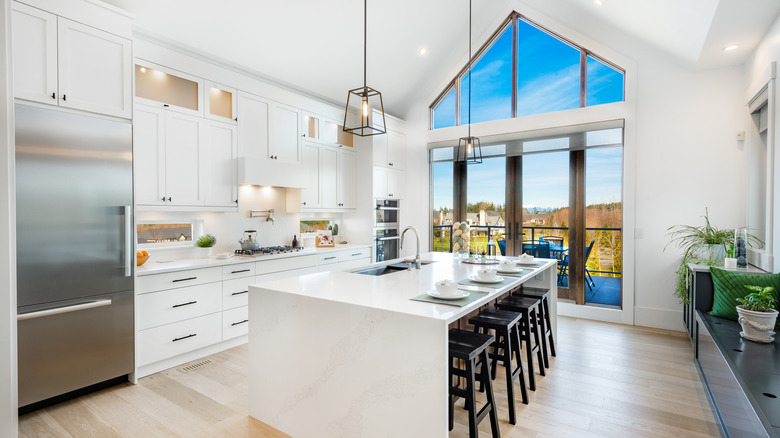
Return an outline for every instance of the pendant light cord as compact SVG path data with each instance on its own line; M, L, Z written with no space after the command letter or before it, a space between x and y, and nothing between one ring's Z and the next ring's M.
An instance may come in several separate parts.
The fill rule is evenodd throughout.
M367 79L366 81L367 75L366 73L367 69L367 0L364 0L364 90L367 86Z
M469 30L468 53L469 58L468 67L468 77L469 75L468 84L469 88L468 117L468 133L469 141L471 141L471 130L470 132L471 124L471 97L472 93L471 78L471 67L472 63L471 48L472 19L472 0L469 0Z

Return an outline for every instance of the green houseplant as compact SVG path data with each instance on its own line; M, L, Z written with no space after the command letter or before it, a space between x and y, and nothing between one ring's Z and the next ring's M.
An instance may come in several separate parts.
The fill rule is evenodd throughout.
M746 339L758 342L774 342L773 330L776 325L778 313L776 309L777 300L773 293L774 288L770 286L766 287L751 285L744 286L753 292L742 298L735 299L739 303L736 307L739 317L738 322L741 324L743 331L739 334Z
M213 247L216 243L216 238L212 235L208 234L204 234L197 239L195 243L198 249L198 252L201 258L207 258L212 257Z
M675 225L667 228L667 236L671 239L664 249L673 245L683 250L683 260L676 272L677 280L675 290L675 295L682 303L687 303L686 282L687 264L692 263L702 264L710 266L722 266L724 257L734 241L734 229L721 229L712 225L708 216L708 210L705 208L704 224L700 226L686 225ZM764 243L752 234L748 234L748 245Z

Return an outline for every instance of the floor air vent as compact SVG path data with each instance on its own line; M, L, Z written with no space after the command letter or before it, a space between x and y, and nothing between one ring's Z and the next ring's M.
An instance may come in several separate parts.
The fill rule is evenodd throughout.
M181 367L177 368L180 372L185 373L202 367L211 364L212 362L213 361L207 359L200 361L196 362L187 364Z

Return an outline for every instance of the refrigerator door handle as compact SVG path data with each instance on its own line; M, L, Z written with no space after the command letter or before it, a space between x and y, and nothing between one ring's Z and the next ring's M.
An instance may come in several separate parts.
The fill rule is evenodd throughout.
M132 225L131 210L132 206L124 206L124 234L125 256L125 277L132 277L132 262L131 264L133 248L131 243L132 239Z
M108 299L85 303L69 306L21 314L17 315L17 321L27 320L41 317L50 316L66 313L83 310L107 306L112 305L112 300Z

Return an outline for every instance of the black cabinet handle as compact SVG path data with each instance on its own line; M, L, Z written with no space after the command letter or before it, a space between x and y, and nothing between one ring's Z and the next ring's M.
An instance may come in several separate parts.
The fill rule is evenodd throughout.
M235 116L234 121L236 121L237 123L238 119L237 116L236 118Z
M51 96L53 98L51 99L56 99L56 94L53 92Z
M359 256L363 253L357 253L355 254L351 254L351 256Z
M233 201L235 202L233 203L238 204L238 200L237 199Z
M189 338L194 337L198 334L191 334L189 335L177 338L174 338L173 341L174 342Z
M167 108L168 106L169 108L169 104L163 104L163 106Z
M307 205L306 202L303 202L302 205L305 205L303 206Z
M167 199L164 197L162 197L162 201L165 201Z
M176 308L190 305L195 304L198 302L196 301L192 301L190 302L179 304L174 305L171 307Z
M231 271L231 274L233 274L245 272L249 272L251 270L249 269L242 269L244 270Z
M171 202L172 200L172 198L170 197L168 197L168 201Z
M394 195L391 193L387 194L391 197Z
M234 326L246 323L248 322L248 319L245 320L237 322L231 324L231 326Z
M243 294L247 294L248 292L248 290L244 291L238 292L235 292L230 295L234 296Z
M388 164L391 166L393 166L393 163L391 162Z
M64 101L66 101L66 96L67 95L63 94L62 99Z
M338 258L334 256L335 257L325 257L324 260L330 260Z
M187 277L189 278L177 279L176 279L171 282L177 282L188 281L197 279L197 277Z

